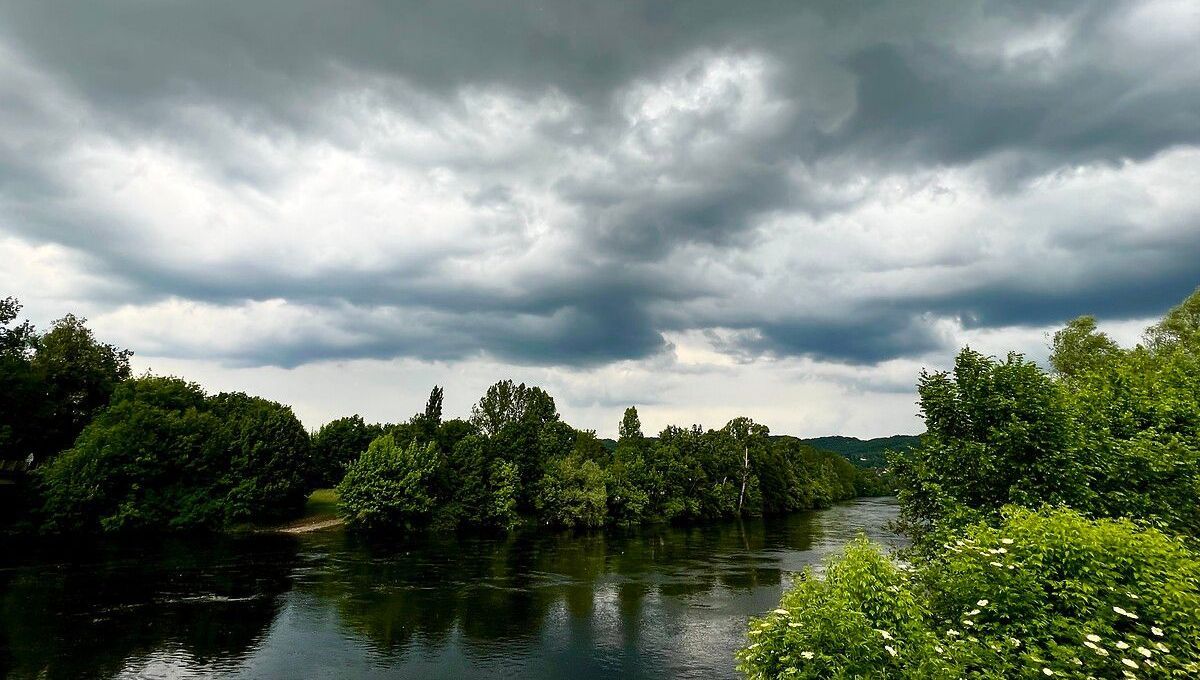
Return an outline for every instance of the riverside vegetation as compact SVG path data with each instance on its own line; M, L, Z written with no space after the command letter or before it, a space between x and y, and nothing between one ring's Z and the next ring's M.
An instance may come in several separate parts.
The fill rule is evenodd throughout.
M1200 678L1200 435L1200 289L1148 330L1141 345L1126 350L1098 331L1092 317L1077 318L1054 336L1050 373L1015 353L998 360L964 348L950 372L923 373L919 382L920 407L928 429L919 446L892 455L891 468L899 488L903 524L914 543L900 563L863 539L853 543L820 574L805 571L773 612L750 623L748 644L739 654L740 669L751 678Z
M20 306L11 297L0 303L0 460L28 462L29 474L0 488L8 530L47 533L218 530L282 521L298 515L312 490L337 485L340 512L352 528L373 532L468 528L502 530L533 523L572 529L655 521L685 522L822 508L842 499L892 492L877 470L856 466L840 455L808 446L791 437L771 437L766 426L738 417L719 429L667 427L656 437L643 436L637 410L626 409L617 441L606 441L561 421L553 398L543 389L506 380L490 386L467 419L442 419L443 389L434 387L424 410L401 424L369 424L357 415L332 421L310 435L286 405L241 393L206 394L198 385L179 378L149 375L130 377L129 352L96 340L82 320L69 315L41 335L27 323L16 323Z

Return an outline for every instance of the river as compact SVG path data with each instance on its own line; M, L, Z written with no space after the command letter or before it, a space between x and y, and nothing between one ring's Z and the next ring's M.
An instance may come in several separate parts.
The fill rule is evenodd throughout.
M894 547L903 541L885 528L896 515L895 499L859 499L819 512L691 527L654 526L584 535L527 532L505 537L427 536L383 543L366 541L339 531L298 536L264 535L97 545L35 546L0 556L0 677L25 678L511 678L735 678L733 652L744 643L746 619L774 608L794 573L821 562L859 532Z

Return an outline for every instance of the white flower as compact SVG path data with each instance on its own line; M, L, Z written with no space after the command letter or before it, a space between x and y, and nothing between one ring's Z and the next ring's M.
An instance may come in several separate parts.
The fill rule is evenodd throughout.
M1118 641L1115 645L1118 649L1125 650L1131 646L1129 644L1123 641Z
M1085 646L1094 650L1097 650L1098 648L1096 644L1089 640L1088 640L1084 642Z
M1150 658L1153 652L1149 649L1143 646L1139 646L1136 651L1146 658Z
M806 659L810 659L810 660L814 658L814 653L810 651L802 651L801 656Z
M940 654L944 653L944 649L940 646L936 645L934 647L935 651L939 653Z
M891 656L895 657L897 653L893 647L889 645L885 645L885 648Z
M1151 631L1153 635L1161 637L1164 634L1161 628L1159 628L1156 626L1152 626Z
M1138 668L1138 664L1134 661L1130 659L1126 658L1121 658L1121 663L1130 668Z
M1014 543L1013 539L1009 538L1002 538L1000 542L1006 545L1011 545Z
M980 607L985 607L989 604L989 600L985 599L980 599L982 600L977 601L977 606Z
M880 629L876 629L876 633L877 631L883 639L888 640L893 640L892 635L888 631Z
M784 616L788 616L790 614L787 610L780 608L773 610L773 613Z
M947 631L947 635L952 636L958 636L962 633L954 629L950 629L948 630Z
M1137 615L1122 608L1118 606L1113 606L1112 609L1114 612L1132 619L1138 619Z
M796 628L801 627L802 624L798 622L791 622L788 624L790 628L791 627Z
M968 612L968 616L973 616L977 615L981 613L980 609L976 608Z
M1164 653L1169 653L1169 648L1161 642L1155 642L1155 648Z
M1000 562L994 561L993 561L989 563L990 565L998 568L1003 566Z
M1088 641L1094 642L1098 642L1102 639L1097 635L1089 633L1085 636Z
M1054 675L1054 671L1051 669L1047 667L1043 667L1042 670L1043 674L1047 676L1051 676Z
M1014 637L1009 637L1008 640L1012 645L1018 647L1022 644L1020 639L1018 639Z

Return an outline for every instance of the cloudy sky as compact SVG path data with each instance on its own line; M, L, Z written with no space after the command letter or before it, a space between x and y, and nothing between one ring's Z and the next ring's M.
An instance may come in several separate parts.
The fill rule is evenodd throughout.
M715 425L748 413L780 433L874 435L921 431L912 386L921 367L944 367L963 343L997 354L1013 348L1044 360L1048 333L1065 320L1090 312L1124 342L1200 283L1200 11L1195 0L1132 2L484 2L131 1L72 3L0 1L0 295L16 295L39 327L70 311L85 315L101 337L136 351L136 368L187 376L212 389L241 389L290 403L310 427L349 412L380 420L402 420L420 407L432 383L445 385L448 412L462 415L488 384L506 376L548 387L568 421L613 435L623 406L637 404L649 431L670 423Z

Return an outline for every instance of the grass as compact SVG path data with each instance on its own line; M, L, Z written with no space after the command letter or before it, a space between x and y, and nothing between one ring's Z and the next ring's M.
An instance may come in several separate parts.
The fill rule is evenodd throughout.
M339 497L335 490L327 488L314 490L307 500L302 521L311 521L332 519L338 517L337 505Z

